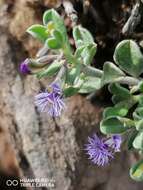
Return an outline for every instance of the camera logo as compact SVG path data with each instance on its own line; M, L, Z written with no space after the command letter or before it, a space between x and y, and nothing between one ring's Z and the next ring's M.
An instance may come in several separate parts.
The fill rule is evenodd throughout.
M6 183L7 186L17 186L18 184L18 180L7 180Z

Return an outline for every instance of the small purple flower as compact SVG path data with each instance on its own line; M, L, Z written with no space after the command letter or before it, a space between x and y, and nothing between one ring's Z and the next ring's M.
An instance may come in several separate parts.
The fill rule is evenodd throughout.
M89 159L90 159L94 162L92 163L99 165L97 166L102 166L106 165L109 161L110 158L113 158L113 154L112 153L108 148L108 146L104 143L103 139L100 139L95 133L92 138L88 137L88 144L86 144L87 155L88 153L89 157Z
M104 166L108 164L110 160L114 158L114 153L117 151L119 151L121 143L121 139L120 136L116 135L113 136L107 139L103 138L99 138L95 133L92 138L90 137L88 137L88 144L84 145L86 146L85 150L86 150L89 157L93 163L98 165L99 166Z
M106 140L105 143L110 147L116 152L120 152L120 148L122 140L120 135L113 135L113 136Z
M24 74L30 74L31 73L30 69L28 65L29 63L29 59L28 58L24 60L20 65L20 72Z
M49 93L48 91L42 92L35 96L35 103L37 107L38 107L41 112L48 112L50 116L55 117L56 117L60 116L62 111L65 107L65 106L62 96L62 91L60 87L57 83L52 83L49 87Z

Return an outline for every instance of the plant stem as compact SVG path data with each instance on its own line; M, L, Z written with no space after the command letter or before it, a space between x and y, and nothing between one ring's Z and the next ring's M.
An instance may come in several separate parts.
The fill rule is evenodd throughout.
M122 117L117 117L123 124L124 122L124 127L130 128L135 126L135 122L131 119Z
M130 86L134 86L139 84L140 80L139 80L135 78L126 76L127 77L121 77L115 80L117 81L114 82L118 82L122 84L126 84Z
M62 77L63 77L65 73L67 68L66 69L66 65L63 64L63 65L57 75L54 81L54 82L58 82L59 81L60 82Z

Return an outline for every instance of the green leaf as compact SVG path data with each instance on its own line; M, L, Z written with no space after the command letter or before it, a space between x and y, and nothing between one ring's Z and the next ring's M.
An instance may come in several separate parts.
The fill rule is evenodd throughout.
M109 107L105 109L103 113L103 119L106 119L112 117L118 116L122 116L122 117L126 116L127 112L128 114L128 109L121 107L122 108L118 107Z
M63 43L63 38L61 34L58 30L54 30L52 34L52 35L60 45L61 44Z
M81 46L78 48L77 49L75 53L75 57L78 59L82 58L83 64L87 65L91 64L91 63L93 59L97 49L97 45L95 44L89 44L91 45Z
M136 181L143 181L143 160L141 160L138 162L133 166L132 167L130 170L130 174L131 178L135 180Z
M56 73L58 72L61 67L63 63L61 62L55 61L50 65L49 65L47 69L45 69L37 74L37 77L40 79L44 77L48 77L52 76Z
M139 120L143 118L143 107L138 107L133 114L133 116L135 120Z
M138 133L138 131L134 130L131 132L132 133L128 135L128 140L127 147L128 145L128 150L132 150L134 147L133 146L133 142L135 138Z
M48 35L46 31L46 27L45 27L41 25L36 24L38 25L33 25L27 29L27 32L30 34L34 37L42 41L42 42L46 42L45 41L48 37Z
M65 97L69 97L72 96L78 92L79 88L78 87L74 87L70 86L70 87L64 89L64 93Z
M141 131L140 131L135 138L133 142L133 147L137 149L143 149L143 132Z
M73 29L73 36L75 41L76 47L78 47L88 45L94 43L94 40L92 36L89 31L81 26L75 26Z
M105 62L103 68L104 73L103 71L102 83L103 85L109 83L111 83L116 82L114 81L120 77L125 76L125 75L116 65L111 62Z
M109 90L113 95L112 100L114 104L115 102L115 104L121 101L125 101L126 100L130 101L130 100L132 97L132 95L131 95L129 90L121 86L121 85L117 83L113 83L109 85Z
M100 126L100 131L104 134L118 134L123 133L128 129L126 128L125 128L123 123L118 119L114 117L112 118L106 119L101 121Z
M74 81L77 76L77 68L74 67L74 68L68 70L67 74L66 78L67 76L66 81L68 84L73 84Z
M44 12L43 17L43 23L46 27L48 23L49 22L53 19L52 18L53 9L49 9L51 10L46 10L48 11Z
M80 72L80 64L77 64L76 67L74 67L68 70L66 77L66 83L71 84L69 85L73 85L77 78L79 78Z
M62 19L58 13L53 9L49 9L51 10L46 11L43 16L43 21L44 25L46 25L47 27L48 22L53 21L54 25L54 28L60 32L63 37L63 39L66 43L68 40L67 34L66 30L63 19Z
M61 44L59 43L58 42L54 37L47 39L46 42L47 46L51 49L60 49L61 48Z
M133 117L135 121L136 129L139 130L143 130L143 107L138 107L133 113Z
M118 83L114 83L109 86L109 90L112 94L117 95L118 95L123 98L126 99L130 98L131 96L130 91L119 84Z
M47 39L46 43L49 48L52 49L58 49L62 48L63 44L63 38L61 34L58 30L54 30L51 35L52 37L48 39Z
M139 84L139 88L140 92L143 92L143 82L142 80Z
M143 95L140 95L139 102L139 106L143 107Z
M116 63L117 64L118 64L120 68L127 72L129 74L135 77L138 77L143 71L143 56L138 45L132 40L124 40L118 44L115 50L114 55L114 59Z
M100 78L92 77L86 77L86 79L82 86L81 87L79 91L79 93L84 93L82 94L87 93L95 92L95 91L100 89L101 87L101 79Z
M78 78L74 79L74 82L72 86L65 87L64 92L65 97L67 97L72 96L78 92L83 83L83 80L79 79L81 78Z

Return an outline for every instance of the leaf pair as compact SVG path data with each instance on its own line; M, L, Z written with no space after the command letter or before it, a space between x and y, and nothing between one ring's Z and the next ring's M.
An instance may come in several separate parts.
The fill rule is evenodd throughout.
M46 43L49 48L54 49L58 49L62 47L65 42L66 44L68 40L67 35L66 29L63 21L59 14L53 9L49 9L51 10L46 11L43 16L43 24L45 25L38 25L40 24L33 25L27 29L27 32L31 34L34 37L38 39L44 43Z
M129 109L137 102L133 99L133 96L131 95L129 90L123 87L117 83L114 83L109 86L109 90L113 95L112 99L115 104L115 106L113 107L106 108L103 113L103 119L100 124L100 130L105 134L117 134L122 133L128 130L130 128L135 126L134 121L125 117L128 113Z
M110 62L105 62L103 69L102 86L108 83L116 82L120 77L125 77L125 73L123 71L134 77L139 77L140 75L143 71L143 56L138 45L132 40L124 40L118 44L115 49L114 56L113 55L115 63L120 67L118 67L114 64Z

